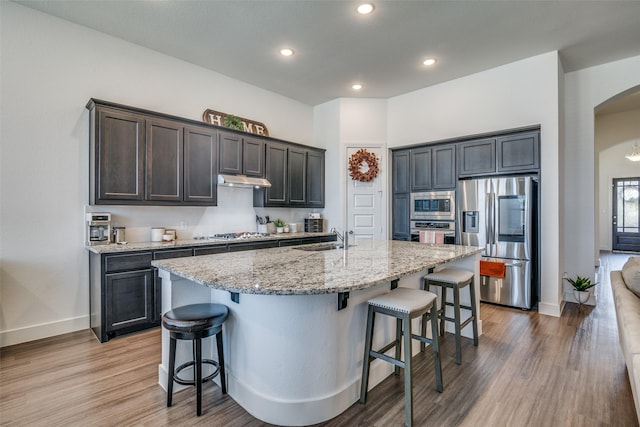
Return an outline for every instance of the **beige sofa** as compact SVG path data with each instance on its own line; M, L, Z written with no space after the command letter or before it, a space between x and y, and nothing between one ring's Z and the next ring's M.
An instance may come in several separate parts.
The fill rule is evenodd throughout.
M612 271L610 275L619 334L619 340L626 364L633 394L638 421L640 422L640 257L632 257L620 271Z

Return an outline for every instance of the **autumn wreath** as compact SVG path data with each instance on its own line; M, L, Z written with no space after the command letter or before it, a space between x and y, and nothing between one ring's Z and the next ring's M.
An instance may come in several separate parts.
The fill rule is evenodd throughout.
M378 160L375 154L367 151L366 149L360 149L350 156L349 163L349 172L352 179L362 182L369 182L376 178L379 172L379 167ZM364 162L369 168L365 171L361 170Z

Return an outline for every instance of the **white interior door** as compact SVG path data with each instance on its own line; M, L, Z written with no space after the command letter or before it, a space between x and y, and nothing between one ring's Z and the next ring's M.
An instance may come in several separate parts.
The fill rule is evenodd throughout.
M380 147L367 147L359 146L357 147L347 147L347 158L360 149L365 149L369 152L373 153L377 156L381 171L373 181L367 182L355 181L347 172L347 230L351 230L354 234L351 238L356 245L359 240L380 239L385 239L384 228L384 219L385 210L383 205L384 201L383 186L384 167L383 149Z

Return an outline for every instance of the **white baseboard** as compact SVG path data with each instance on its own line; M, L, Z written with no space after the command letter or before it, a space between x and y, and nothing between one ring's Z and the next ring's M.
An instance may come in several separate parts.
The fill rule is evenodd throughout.
M538 308L538 312L541 314L547 315L555 317L561 317L561 314L564 307L564 301L560 304L562 305L544 303L539 301Z
M46 323L20 328L10 330L0 331L0 347L4 347L45 338L90 328L90 324L89 315L61 320L54 322Z

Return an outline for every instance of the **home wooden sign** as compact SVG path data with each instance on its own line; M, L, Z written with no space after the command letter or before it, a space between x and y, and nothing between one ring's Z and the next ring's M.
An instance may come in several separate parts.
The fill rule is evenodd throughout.
M206 123L238 130L263 136L270 136L267 128L263 123L228 114L210 109L206 109L203 114L203 121Z

